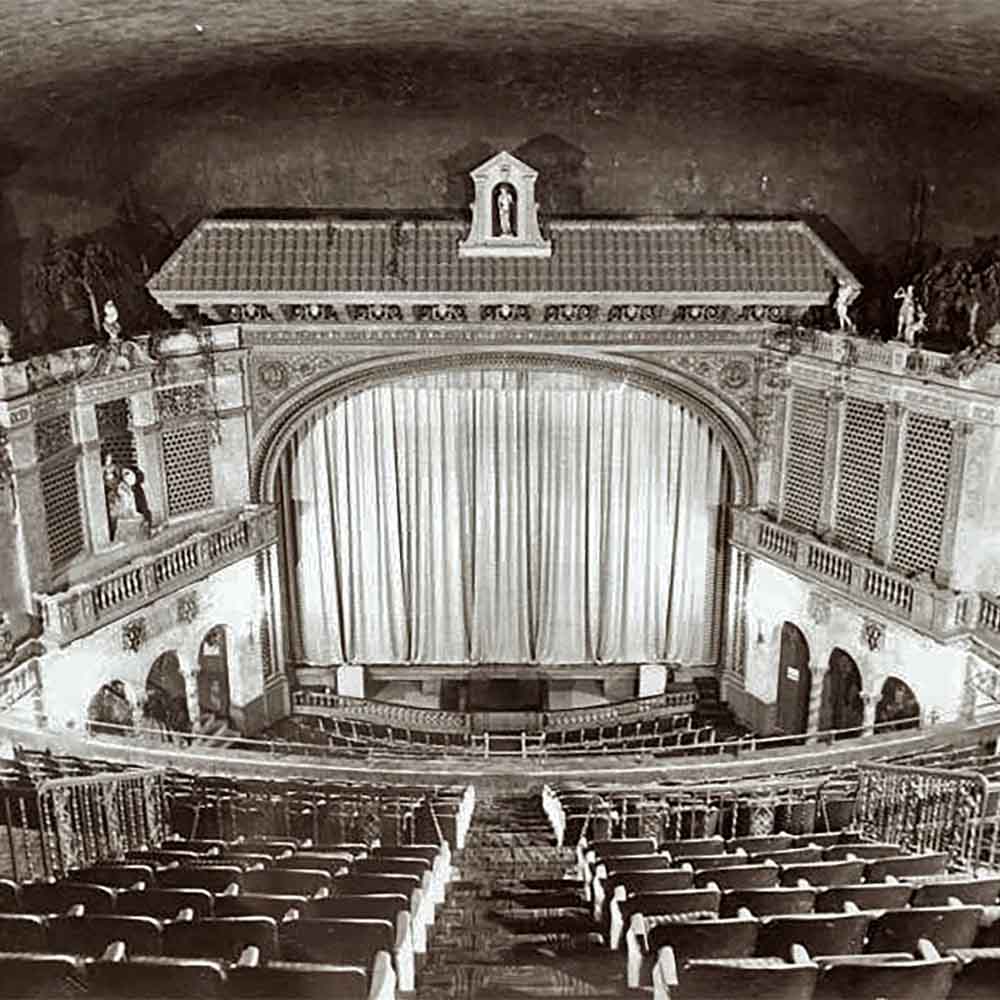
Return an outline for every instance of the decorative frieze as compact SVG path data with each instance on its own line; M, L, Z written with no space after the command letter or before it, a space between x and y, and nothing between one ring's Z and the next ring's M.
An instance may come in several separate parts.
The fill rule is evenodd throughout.
M546 323L588 323L598 321L600 314L600 307L595 303L569 303L553 304L545 304L542 320Z
M245 322L250 323L273 322L282 318L277 312L277 308L265 303L239 303L235 304L212 304L210 310L221 322Z
M675 307L671 317L673 322L686 323L724 323L733 321L733 308L727 304L683 304Z
M313 323L324 322L340 322L340 317L336 307L328 303L296 303L282 308L291 320Z
M402 322L404 318L402 308L396 304L372 303L370 304L349 304L344 307L351 322Z
M202 383L193 383L157 390L155 395L157 408L161 420L179 420L205 413L211 407L207 387Z
M666 306L651 304L638 304L613 305L608 308L607 319L608 323L648 323L663 322L667 317Z
M531 306L523 303L513 304L506 303L502 304L489 304L481 306L479 312L480 320L487 322L529 322L532 318L532 311Z
M418 304L413 306L413 316L415 321L419 323L468 323L468 314L465 304L454 304L438 303L436 304Z

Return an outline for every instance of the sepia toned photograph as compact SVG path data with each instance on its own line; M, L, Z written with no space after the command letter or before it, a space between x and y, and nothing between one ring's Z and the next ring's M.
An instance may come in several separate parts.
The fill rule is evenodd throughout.
M980 1000L1000 998L1000 202L1000 3L974 0L0 0L0 999L196 1000Z

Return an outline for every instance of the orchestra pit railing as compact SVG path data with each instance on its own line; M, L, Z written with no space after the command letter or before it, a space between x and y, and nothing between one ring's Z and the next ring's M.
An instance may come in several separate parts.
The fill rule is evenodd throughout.
M45 779L37 784L12 783L0 786L0 819L5 827L4 846L8 855L8 868L15 879L61 877L74 868L85 867L110 857L119 857L129 850L146 848L167 838L168 820L164 770L143 768L114 773Z

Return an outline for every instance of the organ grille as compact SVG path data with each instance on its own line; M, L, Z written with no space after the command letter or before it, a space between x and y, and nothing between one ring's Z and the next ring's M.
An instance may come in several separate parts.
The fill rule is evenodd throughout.
M810 532L816 528L822 504L827 427L828 401L818 389L797 387L792 391L787 448L784 466L784 516L787 521Z
M76 450L65 453L43 465L40 472L40 480L49 554L51 566L56 569L64 565L82 552L84 545L82 517L76 467Z
M837 535L845 547L868 554L873 543L879 508L879 498L884 445L885 413L880 404L856 398L848 398L845 411L839 472L835 527Z
M206 427L196 422L164 427L162 434L163 464L166 486L168 516L172 517L211 507L213 503L213 490L209 435Z
M893 550L893 562L905 572L932 572L939 559L951 464L952 433L948 421L943 418L912 412L907 418Z

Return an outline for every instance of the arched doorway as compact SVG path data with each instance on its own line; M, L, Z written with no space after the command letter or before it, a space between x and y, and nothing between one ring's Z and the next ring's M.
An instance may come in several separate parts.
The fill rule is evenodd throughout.
M853 657L838 647L831 652L828 669L823 687L821 729L841 730L836 739L849 738L861 735L864 715L864 705L862 697L863 684L860 671Z
M920 705L911 688L901 679L889 676L883 684L880 699L876 707L875 722L878 730L895 730L919 727Z
M217 625L206 634L199 648L198 658L199 664L198 687L199 709L202 728L215 726L229 723L230 696L228 678L228 652L227 629L221 625Z
M132 728L135 723L134 707L124 682L119 679L114 679L101 687L91 700L88 709L88 730L95 735L106 733L112 735L121 734L123 728Z
M181 673L179 660L175 651L171 650L160 655L153 664L146 681L146 699L145 714L147 723L151 723L158 728L164 728L171 731L191 732L191 722L188 710L185 683Z
M782 733L791 734L806 733L808 726L809 702L811 688L810 651L807 641L799 628L789 621L782 624L780 647L777 698L777 727Z

